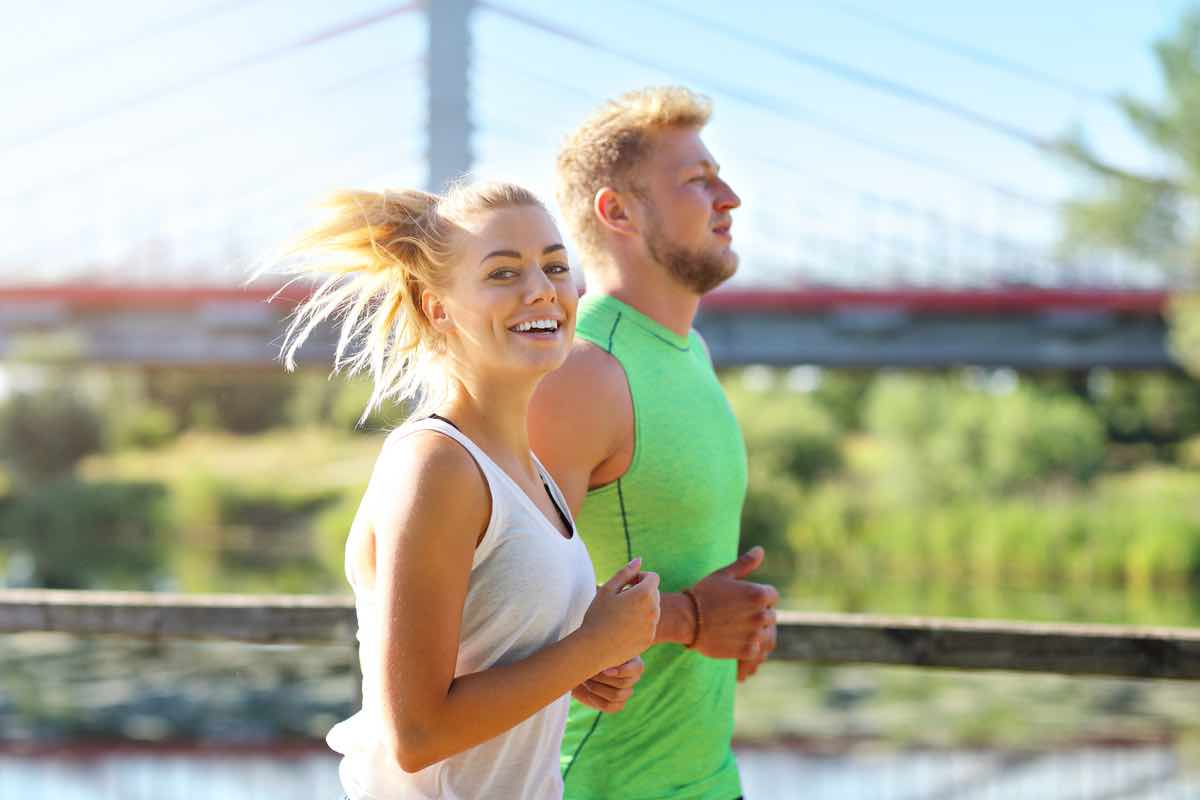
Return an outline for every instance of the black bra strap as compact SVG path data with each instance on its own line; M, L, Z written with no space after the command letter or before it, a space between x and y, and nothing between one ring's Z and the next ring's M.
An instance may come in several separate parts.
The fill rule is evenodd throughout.
M462 432L460 427L450 420L435 413L432 413L428 415L427 419L433 419L441 421L449 425L454 428L460 432Z

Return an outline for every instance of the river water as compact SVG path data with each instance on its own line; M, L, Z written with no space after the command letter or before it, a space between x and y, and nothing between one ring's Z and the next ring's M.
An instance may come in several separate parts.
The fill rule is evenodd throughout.
M742 748L738 755L746 797L756 800L816 799L843 800L921 800L939 798L1107 800L1114 798L1167 798L1185 800L1200 798L1200 773L1188 771L1168 747L1102 748L1096 747L1030 755L988 751L895 752L824 756L783 749ZM294 800L335 800L340 797L335 755L317 750L305 753L206 754L202 752L142 753L115 750L70 755L0 756L0 799L9 800L260 800L267 797Z

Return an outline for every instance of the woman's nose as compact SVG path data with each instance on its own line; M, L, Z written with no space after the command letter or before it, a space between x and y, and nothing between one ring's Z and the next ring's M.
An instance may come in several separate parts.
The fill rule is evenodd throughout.
M543 301L549 302L556 299L557 293L554 284L541 269L535 269L531 271L532 276L527 291L527 302L532 303Z

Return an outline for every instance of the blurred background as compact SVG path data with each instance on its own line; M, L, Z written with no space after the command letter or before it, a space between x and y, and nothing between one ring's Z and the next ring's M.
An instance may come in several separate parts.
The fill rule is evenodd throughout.
M235 0L94 3L49 0L5 8L0 53L0 571L3 587L253 593L344 593L343 540L386 429L404 419L401 408L354 426L370 391L362 381L328 377L329 341L315 341L292 376L275 359L286 301L269 302L271 282L246 283L255 263L302 226L323 194L340 187L439 186L458 173L517 180L551 199L558 141L603 99L646 84L683 83L715 100L705 139L744 204L734 215L740 273L705 303L698 321L746 433L752 473L742 540L767 547L765 574L792 609L1185 627L1200 624L1200 10L1187 2L819 2L432 0L428 2ZM1200 687L1181 683L776 663L739 688L737 739L748 797L1050 798L1200 797ZM0 639L0 798L336 797L340 789L323 734L354 708L354 651L342 646L269 646L15 634Z

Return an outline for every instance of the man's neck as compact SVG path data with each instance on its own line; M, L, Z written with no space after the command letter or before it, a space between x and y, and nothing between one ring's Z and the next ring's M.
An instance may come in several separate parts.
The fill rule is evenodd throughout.
M632 307L684 338L690 333L701 297L680 284L656 264L645 264L630 268L621 268L611 265L589 281L589 290L611 296Z

